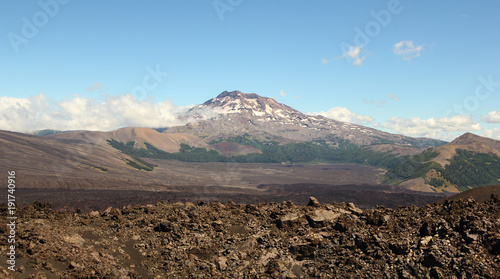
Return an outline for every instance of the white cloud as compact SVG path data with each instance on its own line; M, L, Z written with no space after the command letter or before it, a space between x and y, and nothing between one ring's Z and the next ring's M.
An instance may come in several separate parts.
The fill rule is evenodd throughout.
M481 135L485 137L491 138L495 139L500 140L500 128L494 128L492 129L484 130L484 131Z
M320 115L333 119L340 121L347 122L351 123L364 124L374 121L375 120L371 117L366 115L358 115L352 112L345 107L334 107L332 108L326 112L322 111L317 113L310 113L308 114L315 115Z
M342 54L341 58L350 58L353 65L356 65L361 66L362 63L366 57L367 56L360 57L362 46L349 46L349 49Z
M384 127L392 130L398 133L410 136L441 138L447 138L447 133L461 131L465 132L470 131L479 131L482 129L481 125L473 120L470 116L461 115L457 115L452 117L422 119L418 117L408 118L393 117L389 120L383 123Z
M328 59L323 59L321 60L322 64L326 64L330 62Z
M484 121L488 123L500 123L500 111L493 111L489 113L488 114L483 116L482 119Z
M280 94L281 96L285 96L288 94L286 93L282 90L280 90Z
M418 46L415 46L413 41L401 41L397 43L396 43L393 48L393 53L402 57L402 59L409 61L414 58L422 56L420 54L420 53L423 49L422 45Z
M76 97L57 102L47 99L44 94L27 98L0 97L0 129L13 131L24 132L46 129L69 130L97 130L106 131L129 126L154 128L186 124L177 117L186 111L187 107L177 107L168 100L156 103L149 101L137 100L134 96L129 94L122 96L108 97L102 102L90 98Z

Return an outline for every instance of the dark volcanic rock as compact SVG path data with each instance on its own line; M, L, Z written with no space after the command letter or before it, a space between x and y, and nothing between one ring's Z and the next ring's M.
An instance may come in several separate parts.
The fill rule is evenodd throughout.
M378 207L364 211L351 204L322 204L312 198L309 206L296 206L290 202L249 205L214 202L195 205L191 203L160 203L153 205L107 209L103 211L82 212L56 211L46 204L36 203L17 211L19 219L16 229L16 272L7 270L4 264L0 268L1 278L500 278L500 202L496 197L483 203L472 200L446 201L442 204L431 204L420 207L412 206L393 209ZM7 246L0 247L0 260L6 261ZM7 235L3 226L0 241L7 244ZM0 209L5 217L7 208L4 204Z

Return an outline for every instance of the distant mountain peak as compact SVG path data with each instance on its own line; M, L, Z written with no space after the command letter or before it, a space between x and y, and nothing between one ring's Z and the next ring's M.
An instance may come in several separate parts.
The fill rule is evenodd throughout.
M500 157L500 141L493 139L480 136L476 135L472 133L465 133L454 140L447 145L452 146L469 146L468 150L480 153L487 153L494 154Z
M498 145L500 142L496 140L479 136L472 133L465 133L457 138L450 142L450 145L467 145L469 144L481 142L486 144L489 145L493 144Z

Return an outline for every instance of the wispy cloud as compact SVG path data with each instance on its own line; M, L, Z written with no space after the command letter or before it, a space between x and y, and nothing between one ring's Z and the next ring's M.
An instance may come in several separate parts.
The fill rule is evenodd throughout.
M399 102L400 98L399 100L399 97L394 94L389 94L387 97L387 99L394 100L392 101Z
M176 106L168 99L156 103L152 101L139 100L131 94L120 96L108 96L105 100L101 101L91 98L75 97L58 102L51 100L41 94L28 98L0 97L0 129L22 132L27 132L44 129L71 130L113 130L118 128L130 126L155 128L186 124L177 117L182 114L189 108Z
M366 56L362 56L361 58L362 51L364 53L362 50L362 46L349 46L349 48L344 52L340 58L343 58L350 59L350 62L354 65L361 66Z
M332 61L329 60L324 58L321 60L322 64L326 64Z
M441 138L446 138L449 132L457 132L478 131L482 130L481 125L473 120L470 116L461 115L457 115L452 117L422 119L418 117L409 118L393 117L383 123L383 127L390 129L398 133L411 136Z
M101 89L103 84L98 82L94 82L94 84L93 84L85 89L87 91L93 92L94 90Z
M334 107L332 108L326 112L323 111L315 113L308 113L311 115L320 115L333 119L340 121L352 123L362 124L366 124L374 121L374 120L371 116L365 115L358 115L352 112L348 109L345 107Z
M282 90L280 90L280 94L281 96L285 96L288 94L286 93Z
M375 100L364 100L363 102L367 104L375 105L378 107L384 107L387 102L387 100L391 100L395 102L399 102L399 97L394 94L390 94L385 98L387 99L377 101Z
M488 114L483 116L482 119L484 121L488 123L500 123L500 111L493 111L489 113Z
M419 57L421 56L420 52L424 49L423 45L415 46L413 41L400 41L393 46L393 53L397 55L402 57L403 60L409 61L413 59L414 58Z

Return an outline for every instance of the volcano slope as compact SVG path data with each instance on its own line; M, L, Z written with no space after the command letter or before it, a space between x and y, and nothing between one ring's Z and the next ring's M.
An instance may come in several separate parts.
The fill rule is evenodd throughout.
M496 195L487 201L477 202L471 198L417 207L413 206L390 209L379 207L363 211L352 204L321 204L313 197L307 206L298 206L290 202L249 205L214 202L203 204L182 203L149 205L83 213L53 210L46 204L35 203L18 211L16 272L8 270L3 264L0 269L3 278L500 278L500 203ZM0 261L6 262L7 246L0 247ZM0 242L7 243L4 224L0 229ZM3 216L8 213L5 205L1 209Z

